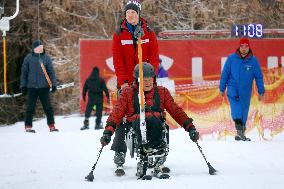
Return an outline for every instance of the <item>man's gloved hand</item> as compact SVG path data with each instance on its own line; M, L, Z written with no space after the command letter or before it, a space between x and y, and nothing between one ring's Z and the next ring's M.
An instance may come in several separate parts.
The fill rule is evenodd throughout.
M195 127L191 127L188 132L189 132L190 139L194 142L198 142L197 141L199 138L199 134L196 129Z
M22 95L26 95L28 90L27 87L22 87L21 89Z
M100 140L100 141L103 147L104 146L105 146L109 144L110 143L112 134L113 134L112 131L106 130L104 130L103 135Z
M144 31L140 25L138 25L135 30L134 32L134 36L137 40L140 35L141 37L141 39L144 35Z
M57 87L56 86L52 86L52 88L51 92L54 93L56 90L57 92Z

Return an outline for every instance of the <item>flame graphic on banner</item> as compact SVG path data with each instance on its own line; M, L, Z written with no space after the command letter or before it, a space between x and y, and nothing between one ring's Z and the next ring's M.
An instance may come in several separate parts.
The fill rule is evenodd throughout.
M230 108L227 97L222 98L219 93L219 76L216 76L215 80L203 81L201 83L191 84L183 84L175 86L176 92L174 98L177 104L183 108L187 114L194 119L194 123L197 127L201 135L213 134L215 136L220 139L229 135L235 135L235 128L234 123L231 119ZM250 109L246 125L247 129L247 132L255 128L258 130L260 139L267 140L271 139L271 138L284 130L284 68L275 68L273 69L263 69L265 86L266 91L263 102L258 101L257 89L255 85L253 89ZM178 124L173 119L170 115L167 115L167 123L170 125L171 129L179 128ZM114 84L115 76L108 80L108 87L113 89L116 87L109 87ZM116 89L111 92L113 104L115 102L117 97Z

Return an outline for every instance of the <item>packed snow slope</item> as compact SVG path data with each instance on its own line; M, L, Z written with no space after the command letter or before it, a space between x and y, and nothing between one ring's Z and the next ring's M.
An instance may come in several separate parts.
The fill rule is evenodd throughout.
M56 125L60 132L54 133L49 133L45 119L34 121L35 134L24 132L23 122L19 122L11 126L0 127L0 189L110 189L152 189L159 188L180 189L184 188L201 189L264 189L283 188L284 170L284 133L275 136L271 141L260 140L256 131L247 134L253 140L249 142L236 142L233 137L229 136L221 140L217 140L213 137L208 136L199 142L206 157L213 167L218 170L217 175L209 175L207 166L195 143L191 142L187 133L182 129L170 130L170 151L166 165L171 168L170 179L166 180L161 180L154 178L150 181L137 180L135 175L137 160L127 155L125 167L126 175L118 178L114 174L115 168L113 161L114 152L110 150L110 145L104 148L94 173L94 182L86 182L84 178L90 171L96 159L101 146L99 140L102 135L102 130L93 130L95 122L93 117L90 121L90 130L80 131L83 120L78 114L66 117L56 117Z

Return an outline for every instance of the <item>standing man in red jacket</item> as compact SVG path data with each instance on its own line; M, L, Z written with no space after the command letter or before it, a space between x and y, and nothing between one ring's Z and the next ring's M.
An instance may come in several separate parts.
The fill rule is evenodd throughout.
M156 73L157 73L159 62L158 44L155 32L148 27L146 20L140 17L141 15L141 5L139 1L135 0L130 0L125 7L125 18L122 22L120 26L116 31L113 36L113 44L112 48L113 54L113 60L115 71L117 78L117 85L118 91L130 85L134 81L133 73L135 65L139 63L138 56L138 33L141 33L142 49L142 61L147 62L152 64ZM115 151L114 161L118 168L118 171L120 171L125 161L125 157L127 149L124 139L125 137L125 128L122 126L117 129L111 150Z
M159 62L158 44L155 32L148 27L147 21L140 17L141 11L141 4L137 1L129 1L125 8L125 18L122 22L120 26L114 34L113 37L113 44L112 48L113 54L113 60L115 71L117 78L117 84L119 89L129 85L133 82L133 71L136 64L138 64L138 48L136 32L137 33L141 31L143 35L141 41L142 39L142 61L147 62L152 64L156 72L158 68Z

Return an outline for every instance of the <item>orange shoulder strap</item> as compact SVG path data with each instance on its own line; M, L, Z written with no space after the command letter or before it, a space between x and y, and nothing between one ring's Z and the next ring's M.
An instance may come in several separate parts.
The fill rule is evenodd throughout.
M44 65L43 64L42 60L41 62L40 60L40 64L46 79L50 88L52 88L52 83L49 76L48 75Z

